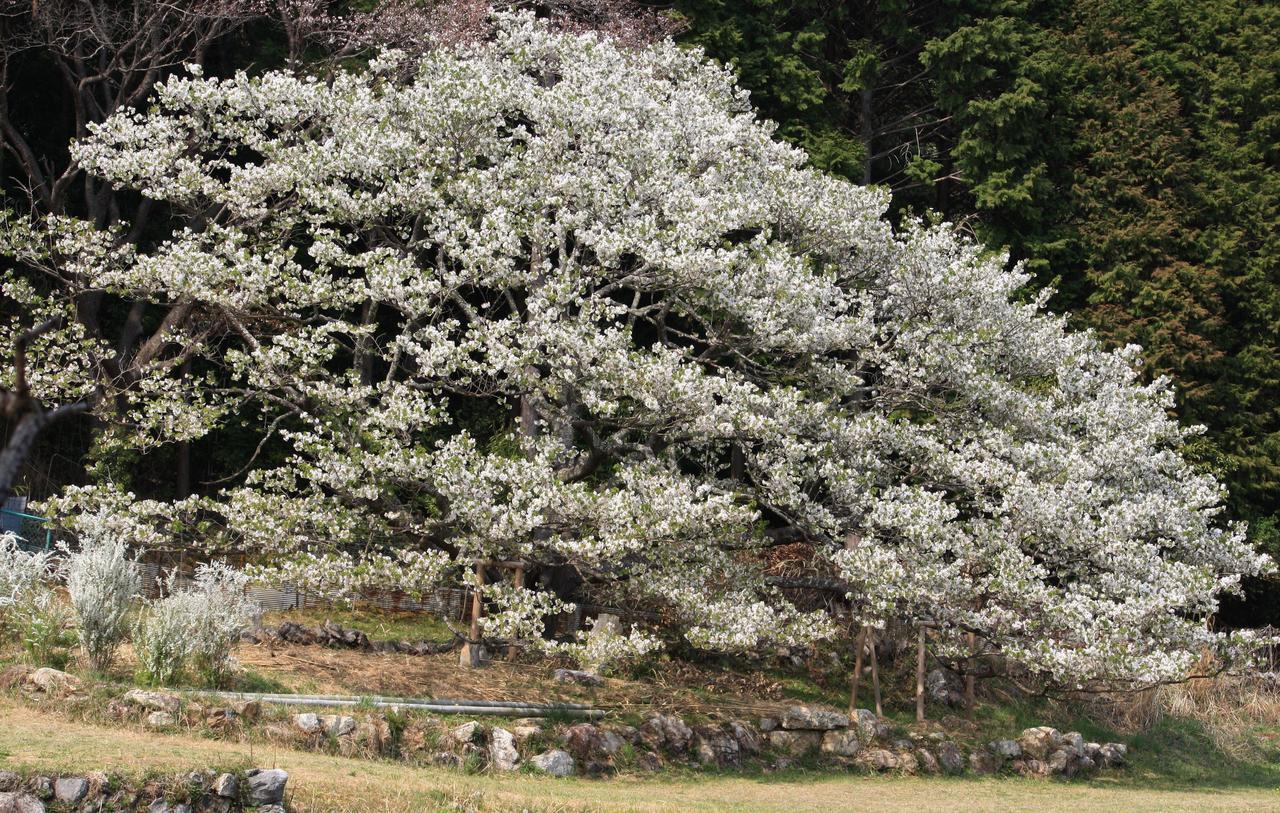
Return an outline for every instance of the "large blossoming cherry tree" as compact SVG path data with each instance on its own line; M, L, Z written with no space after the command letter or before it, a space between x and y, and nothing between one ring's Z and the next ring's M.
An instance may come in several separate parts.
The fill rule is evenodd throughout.
M647 613L621 646L651 649L654 629L678 630L693 646L729 651L823 638L835 627L826 613L791 603L767 577L768 546L802 541L836 578L862 624L904 619L931 627L940 651L963 651L971 632L1014 661L1060 681L1176 679L1220 639L1204 627L1220 593L1269 565L1221 515L1222 488L1181 454L1189 433L1168 416L1172 401L1165 382L1141 383L1135 348L1109 353L1021 294L1028 277L947 227L910 223L896 232L884 218L886 194L819 173L758 118L729 71L669 42L628 50L603 37L556 32L524 15L504 16L490 40L414 57L386 53L365 71L320 80L279 73L211 81L195 72L161 83L148 112L120 111L73 148L77 163L96 178L163 203L181 224L145 250L60 221L48 255L89 288L189 308L202 332L171 336L175 354L199 350L198 374L134 381L119 441L142 446L198 437L251 408L286 452L284 463L252 462L242 484L178 505L132 504L139 521L194 511L204 518L207 541L257 555L264 574L335 593L380 583L413 590L472 581L476 562L516 561L576 571L587 596ZM565 609L565 598L536 583L486 583L486 635L538 642L545 616ZM62 509L124 499L100 487L68 491ZM49 368L32 378L52 404L70 383Z

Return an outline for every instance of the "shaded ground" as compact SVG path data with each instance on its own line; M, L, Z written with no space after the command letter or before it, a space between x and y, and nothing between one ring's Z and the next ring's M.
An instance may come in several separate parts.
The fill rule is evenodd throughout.
M1073 784L1017 779L929 779L791 774L753 777L701 774L601 780L557 780L520 774L470 776L451 772L179 736L94 727L0 699L0 767L49 771L100 769L132 773L237 765L280 766L289 771L294 804L308 813L408 813L412 811L636 811L732 811L736 813L853 810L863 813L898 813L905 810L950 813L1043 811L1161 813L1272 811L1280 810L1280 795L1275 786L1219 786L1202 790L1149 787L1141 775Z

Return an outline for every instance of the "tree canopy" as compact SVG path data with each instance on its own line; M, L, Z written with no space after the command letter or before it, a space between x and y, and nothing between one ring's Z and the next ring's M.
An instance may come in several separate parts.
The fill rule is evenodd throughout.
M1226 643L1203 625L1222 592L1270 566L1222 514L1223 489L1185 459L1191 432L1167 417L1174 399L1164 379L1142 382L1135 348L1110 351L1044 309L1050 293L1025 301L1028 273L945 225L887 221L888 195L820 171L758 119L731 72L669 42L633 50L596 36L558 33L524 15L512 15L488 41L429 52L405 71L404 55L386 54L365 70L320 79L275 72L210 80L194 72L162 82L148 111L119 110L72 149L84 172L172 209L171 227L145 245L63 218L9 229L10 250L62 279L71 292L52 298L12 273L5 290L33 313L68 313L80 288L158 304L182 318L165 329L155 363L126 378L96 379L115 444L138 447L205 436L248 412L262 415L280 451L224 490L173 503L139 501L103 485L70 490L57 508L98 508L148 531L192 529L205 546L266 556L261 573L335 591L384 582L421 587L459 582L475 561L515 559L575 568L592 596L652 614L699 647L730 650L823 637L832 627L822 612L796 606L768 580L766 548L796 541L813 549L868 624L898 617L935 626L945 647L974 631L1017 662L1063 681L1164 679L1184 673L1206 647ZM45 355L32 385L49 404L69 400L108 347L71 323L39 340ZM539 642L542 619L566 601L546 590L489 584L489 632ZM637 627L627 643L638 650L656 646L652 631Z

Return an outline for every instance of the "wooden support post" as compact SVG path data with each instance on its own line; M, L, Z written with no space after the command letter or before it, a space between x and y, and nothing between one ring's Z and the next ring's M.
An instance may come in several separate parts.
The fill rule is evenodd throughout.
M480 666L480 620L483 609L482 592L485 582L485 563L477 561L475 565L475 587L472 597L472 613L467 640L460 651L459 666L466 668L472 668Z
M919 628L918 635L916 672L916 722L925 722L925 675L926 653L926 628L922 623Z
M877 639L874 628L869 630L871 669L875 709L876 716L883 716L882 699L878 672Z
M523 588L525 583L525 567L523 563L517 563L514 569L513 576L514 586L518 589ZM507 661L515 661L519 653L519 648L513 640L508 646L506 656Z
M976 633L970 631L967 636L970 654L969 662L966 670L965 681L965 700L967 709L972 712L976 705L976 680L973 672L977 653L977 640Z
M850 679L851 689L849 707L849 715L852 719L857 709L857 698L860 680L863 667L864 651L867 635L866 625L860 627L855 643L855 662L853 672Z

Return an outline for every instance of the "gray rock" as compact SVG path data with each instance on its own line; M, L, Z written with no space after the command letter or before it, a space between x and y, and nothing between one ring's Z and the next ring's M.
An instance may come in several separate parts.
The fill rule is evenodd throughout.
M212 789L215 794L221 797L235 799L239 797L239 779L235 774L223 773L218 776L213 782Z
M857 709L855 713L855 723L864 742L870 742L874 740L887 738L890 734L891 726L868 709Z
M158 710L149 713L145 719L145 725L152 728L162 728L172 726L175 722L175 718L173 714L166 711Z
M850 723L849 716L834 709L813 706L795 705L787 708L781 718L781 728L791 730L812 730L823 731L847 728Z
M823 734L820 748L823 753L841 757L856 757L863 747L855 731L849 729L828 731Z
M875 771L887 771L897 769L900 763L898 756L886 749L875 748L863 750L855 759L857 764Z
M282 804L288 775L283 769L252 769L246 773L248 798L251 804L263 805Z
M919 771L919 763L913 751L902 751L894 754L898 761L897 770L903 774L911 776L916 775Z
M266 805L258 808L257 813L287 813L286 809L281 805Z
M87 797L91 786L87 778L71 776L57 778L54 782L54 797L60 802L70 805L78 804Z
M1046 776L1048 773L1048 766L1043 761L1032 758L1013 760L1012 766L1015 771L1020 775L1033 778Z
M53 779L47 776L39 775L30 780L29 791L42 800L48 800L53 798Z
M148 813L171 813L167 800L161 797L155 799L149 804L147 809Z
M4 770L0 770L0 792L9 792L17 790L21 782L21 776L14 771Z
M22 792L2 792L0 796L0 813L45 813L45 806L36 796Z
M1057 729L1045 726L1024 729L1018 739L1018 743L1024 753L1031 758L1042 760L1046 760L1049 754L1058 749L1062 743L1062 735Z
M729 729L738 744L740 752L753 755L759 754L763 749L763 741L759 732L748 722L740 720L729 722Z
M642 751L637 755L635 764L638 769L650 772L655 772L660 770L664 767L664 763L662 759L658 754L648 751Z
M1117 767L1125 764L1127 760L1127 745L1120 743L1106 743L1100 747L1099 754L1101 758L1101 764L1105 767Z
M1085 742L1083 748L1083 756L1091 759L1096 762L1100 760L1100 756L1102 747L1099 743L1093 742Z
M52 695L62 695L77 692L82 688L82 683L79 678L65 672L48 667L41 667L28 674L24 680L24 685L30 690Z
M766 736L771 747L793 757L797 757L818 750L822 742L823 732L815 731L789 731L780 729L769 732Z
M992 774L997 772L1000 766L998 758L986 750L975 750L969 754L968 761L968 765L969 769L978 774Z
M293 726L303 733L308 735L320 733L323 729L324 725L317 714L308 712L304 713L295 714L292 719Z
M993 754L1002 759L1014 759L1022 756L1022 749L1018 742L1008 739L1003 739L990 742L987 747Z
M558 683L564 683L588 686L601 686L604 680L598 675L586 671L565 669L561 668L554 671L554 680Z
M579 723L567 729L561 737L567 749L578 758L584 760L601 757L611 757L625 745L625 741L615 732L603 729L589 723Z
M759 723L759 728L761 731L766 733L774 730L779 727L779 722L777 718L771 717L761 717Z
M576 772L576 765L574 759L568 752L558 749L552 749L532 757L529 762L534 768L544 773L559 777L571 776Z
M1049 773L1055 775L1060 775L1069 776L1074 774L1075 764L1071 755L1067 750L1059 749L1052 752L1045 761Z
M350 735L356 728L356 721L351 716L337 715L325 715L320 717L319 721L328 735L339 737Z
M448 736L453 743L460 744L476 742L483 734L483 730L480 724L474 721L470 721L450 729Z
M499 727L491 729L488 748L491 767L501 771L513 771L519 767L520 757L515 742L515 737L511 732Z
M200 796L195 805L195 813L230 813L234 802L230 799L210 794L204 794Z
M946 773L952 775L963 773L966 765L965 757L956 744L950 741L943 741L936 746L937 757L942 770Z
M695 728L694 751L699 763L719 767L731 767L738 765L740 752L737 740L730 734L720 729L707 726Z
M939 761L931 751L925 748L919 748L915 753L919 766L921 772L930 775L935 775L941 773L941 767Z
M179 696L164 692L133 689L128 692L121 698L123 702L151 711L162 711L172 714L177 714L182 706L182 700Z
M929 672L926 677L925 686L927 696L933 702L955 708L965 705L965 698L959 676L947 669L938 668Z
M648 716L639 728L639 734L642 741L653 749L666 749L673 752L682 752L687 749L692 741L693 730L679 716L653 713Z
M1078 758L1085 755L1084 747L1085 743L1083 736L1078 732L1073 732L1064 733L1062 741L1062 748Z
M1081 756L1078 760L1078 771L1085 774L1093 772L1097 769L1097 762L1088 756Z

